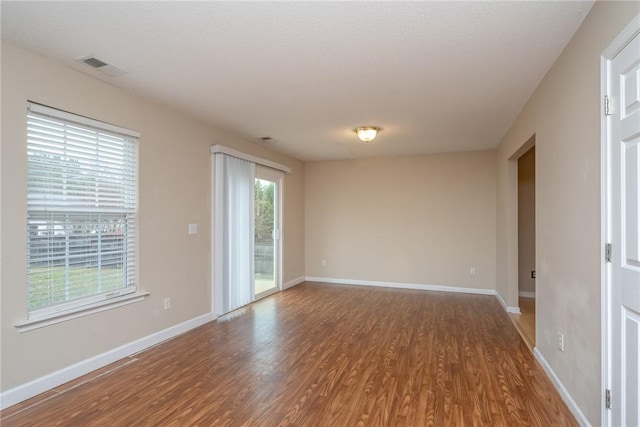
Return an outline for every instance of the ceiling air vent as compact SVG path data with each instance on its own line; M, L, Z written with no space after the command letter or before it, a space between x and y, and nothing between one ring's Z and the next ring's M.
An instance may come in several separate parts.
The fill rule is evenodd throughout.
M99 68L107 65L108 64L94 57L87 57L89 58L84 58L80 61L95 68Z
M125 74L125 71L113 65L107 63L97 58L93 55L89 55L84 57L78 58L78 61L91 67L95 69L100 72L112 77L115 77L120 75Z
M258 142L271 145L279 142L278 140L269 136L265 136L257 138Z

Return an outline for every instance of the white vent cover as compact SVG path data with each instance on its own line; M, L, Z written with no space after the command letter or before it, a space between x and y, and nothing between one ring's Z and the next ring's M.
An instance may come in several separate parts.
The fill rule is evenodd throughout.
M76 59L80 62L93 68L102 73L112 77L116 77L126 73L125 71L113 65L107 63L97 58L93 55L90 55Z

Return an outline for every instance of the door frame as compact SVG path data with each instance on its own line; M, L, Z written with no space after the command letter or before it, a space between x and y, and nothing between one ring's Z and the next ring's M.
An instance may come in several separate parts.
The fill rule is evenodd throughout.
M222 231L222 224L215 220L220 217L223 207L222 203L217 199L217 195L221 194L222 184L222 180L216 178L217 170L216 172L215 161L216 154L224 154L242 159L283 172L283 176L292 173L292 168L286 165L267 159L243 152L221 144L210 145L210 163L211 167L210 186L210 201L211 205L210 218L210 267L211 271L209 292L210 300L210 311L216 319L218 317L216 307L216 286L222 283L222 267L220 254L223 254ZM280 183L280 192L281 196L279 201L280 217L280 223L279 268L280 272L279 276L278 289L282 291L283 269L283 246L282 242L284 235L282 230L284 211L284 178L282 177Z
M515 151L508 157L507 164L507 197L506 201L507 207L507 294L503 297L507 298L504 305L507 313L521 314L519 306L519 247L518 236L519 232L518 215L518 159L536 145L536 133L534 133L515 149ZM537 226L535 239L537 248ZM509 305L510 302L516 305Z
M637 15L601 54L601 82L600 105L601 127L601 243L600 247L601 253L601 384L601 426L609 426L609 416L605 402L606 390L611 388L611 341L610 327L615 325L610 317L610 309L611 271L610 264L605 261L605 245L612 241L611 223L613 219L610 214L611 204L611 172L609 150L610 141L608 137L610 128L610 121L605 113L605 96L609 94L610 63L623 48L635 37L640 33L640 15ZM610 100L610 108L617 108L614 101Z

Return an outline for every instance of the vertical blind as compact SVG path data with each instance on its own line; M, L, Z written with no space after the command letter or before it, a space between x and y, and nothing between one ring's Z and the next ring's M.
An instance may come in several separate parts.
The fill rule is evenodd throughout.
M135 133L101 122L31 103L27 115L27 145L28 305L29 317L33 318L100 301L135 291L135 255L137 196L137 139Z
M219 205L218 215L215 220L219 225L221 233L217 238L222 240L221 251L217 254L220 260L221 279L215 288L216 314L221 315L236 309L255 300L254 289L254 193L255 163L222 154L217 154L215 166L217 182L220 184L216 196L216 201Z

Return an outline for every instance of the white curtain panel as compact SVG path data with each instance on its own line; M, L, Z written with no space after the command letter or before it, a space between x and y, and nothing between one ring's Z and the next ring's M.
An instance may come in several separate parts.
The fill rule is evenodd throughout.
M255 175L255 163L225 155L222 163L223 167L223 230L223 254L222 313L226 313L253 301L255 297L254 292L254 189Z

